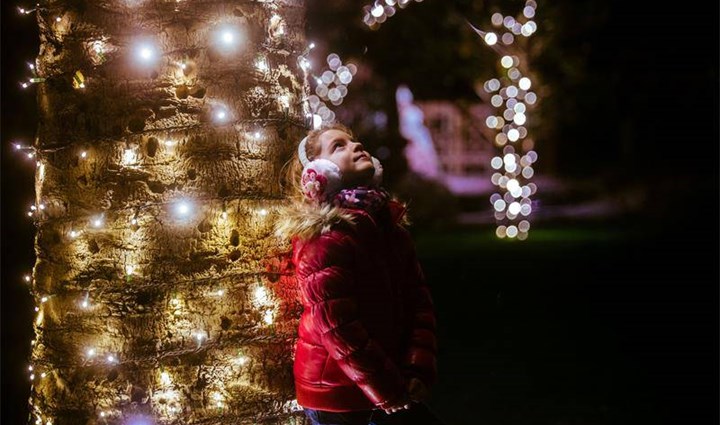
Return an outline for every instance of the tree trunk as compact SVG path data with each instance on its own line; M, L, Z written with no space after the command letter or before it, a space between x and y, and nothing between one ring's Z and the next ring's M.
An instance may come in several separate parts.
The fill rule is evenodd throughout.
M296 60L304 51L304 0L50 0L37 11L41 36L38 75L47 79L38 85L40 123L35 148L38 156L36 262L33 275L33 292L38 305L32 356L31 424L190 424L299 423L292 383L292 350L299 312L287 263L288 246L272 234L274 215L285 199L279 183L280 170L306 129L306 76Z

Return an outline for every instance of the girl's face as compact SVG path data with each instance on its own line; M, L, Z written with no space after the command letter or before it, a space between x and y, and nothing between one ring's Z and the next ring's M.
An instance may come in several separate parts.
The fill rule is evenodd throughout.
M339 167L342 177L344 187L367 184L371 181L375 171L371 156L364 148L362 144L353 140L350 135L341 130L335 129L331 129L322 133L318 139L321 148L320 153L317 158L329 159Z

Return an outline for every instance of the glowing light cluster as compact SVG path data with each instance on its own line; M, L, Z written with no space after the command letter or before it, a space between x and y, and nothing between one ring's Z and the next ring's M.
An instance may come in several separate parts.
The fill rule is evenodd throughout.
M496 147L502 149L502 155L493 157L490 164L495 171L491 177L491 181L500 191L491 195L490 200L497 223L496 236L500 238L516 238L522 240L527 239L530 226L529 217L532 212L532 196L537 192L537 186L530 181L535 173L533 165L537 160L537 154L533 149L534 141L530 138L527 125L531 122L528 114L537 101L537 94L532 91L533 81L520 70L528 67L521 63L521 57L526 57L525 50L515 43L515 36L530 37L537 29L537 24L530 19L535 16L537 5L535 1L527 0L520 17L505 16L497 12L491 16L491 24L505 33L498 37L498 33L480 29L470 24L472 28L499 56L498 64L502 72L499 77L490 79L484 82L482 89L489 99L489 103L495 108L495 113L486 118L485 124L488 128L496 131L493 141Z
M399 9L404 9L414 2L412 1L414 0L376 0L373 4L364 6L363 9L363 22L369 27L376 29L389 18L395 15ZM415 0L413 1L419 3L424 0Z
M313 120L320 120L317 126L315 122L312 123L315 128L320 124L334 122L336 113L327 106L326 102L330 102L333 106L340 106L348 93L348 86L352 81L354 76L357 72L357 66L351 63L344 66L338 54L332 53L327 56L327 61L329 69L325 70L321 75L315 78L316 85L314 90L315 94L311 95L307 98Z

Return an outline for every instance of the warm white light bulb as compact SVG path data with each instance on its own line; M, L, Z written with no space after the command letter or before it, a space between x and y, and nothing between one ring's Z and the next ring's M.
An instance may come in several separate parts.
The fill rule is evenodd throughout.
M88 152L85 151L81 152L80 156L81 158L85 158L87 157L87 153Z
M176 211L178 215L182 216L186 216L190 213L191 209L191 208L190 204L186 201L182 201L177 204Z
M153 59L154 55L153 49L147 46L140 46L138 50L138 55L141 60L145 62L149 62Z
M94 357L96 353L95 349L93 348L91 348L87 350L87 356L90 358Z
M225 30L222 34L222 41L227 44L229 44L233 43L234 39L234 35L229 30Z

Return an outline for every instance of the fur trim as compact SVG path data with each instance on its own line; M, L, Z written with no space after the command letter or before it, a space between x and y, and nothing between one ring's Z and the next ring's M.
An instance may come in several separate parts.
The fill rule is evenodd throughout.
M321 207L302 203L304 204L293 204L284 209L280 213L280 218L277 222L275 228L275 234L279 237L285 239L290 239L297 236L299 239L307 240L328 232L333 225L344 223L354 227L355 223L353 214L342 208L328 204Z

